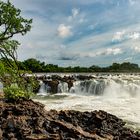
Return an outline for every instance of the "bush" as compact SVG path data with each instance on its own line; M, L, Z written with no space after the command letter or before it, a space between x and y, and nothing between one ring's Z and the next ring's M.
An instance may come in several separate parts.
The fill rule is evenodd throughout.
M16 101L22 99L29 99L32 94L32 93L25 91L17 86L18 85L14 84L9 87L7 87L3 89L5 96L6 99L8 99L8 101Z

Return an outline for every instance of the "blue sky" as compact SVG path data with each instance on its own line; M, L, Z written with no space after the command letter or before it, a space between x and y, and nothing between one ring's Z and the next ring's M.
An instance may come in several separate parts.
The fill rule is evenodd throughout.
M15 37L20 41L21 45L18 50L19 58L20 60L24 60L32 57L38 59L47 63L57 64L61 66L78 66L76 65L85 66L98 65L102 66L106 66L111 64L114 62L122 62L129 61L135 63L140 64L140 4L140 0L11 0L14 5L22 10L22 15L27 18L33 18L32 31L23 37L19 36Z

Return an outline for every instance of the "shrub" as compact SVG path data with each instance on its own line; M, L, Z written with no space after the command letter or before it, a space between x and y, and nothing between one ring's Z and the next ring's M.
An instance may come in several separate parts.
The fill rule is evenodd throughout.
M7 87L3 89L3 90L5 94L6 99L8 99L8 101L14 101L12 100L16 101L22 99L29 99L32 94L32 93L25 91L17 86L16 84L13 84L9 87Z

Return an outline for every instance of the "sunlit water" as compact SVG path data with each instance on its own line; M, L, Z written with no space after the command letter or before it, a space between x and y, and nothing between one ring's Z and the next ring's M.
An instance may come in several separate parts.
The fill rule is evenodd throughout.
M45 89L43 83L42 86L40 90L40 93L36 96L34 100L36 100L44 104L45 104L46 111L47 110L53 109L60 110L72 110L85 111L102 110L106 111L119 117L126 121L128 126L135 130L140 130L140 75L117 75L111 76L103 75L102 77L100 76L93 76L96 77L91 80L85 81L76 81L70 91L68 93L68 87L66 83L61 83L58 87L58 91L60 91L63 93L59 93L52 95L46 92L46 86Z

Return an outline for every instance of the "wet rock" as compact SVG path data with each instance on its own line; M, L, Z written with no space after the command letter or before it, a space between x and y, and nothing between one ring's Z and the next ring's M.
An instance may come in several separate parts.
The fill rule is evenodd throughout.
M72 89L70 88L73 87L74 80L68 80L66 81L68 85L68 90Z
M15 137L14 133L9 133L8 135L9 139L14 138Z
M17 140L19 139L13 138L9 139L12 140Z
M54 115L55 119L57 119L64 122L67 122L74 125L75 126L80 126L82 129L83 130L90 133L94 133L99 135L101 137L109 137L115 139L117 136L120 140L121 138L128 139L133 139L134 137L138 140L140 139L140 134L137 134L132 131L129 129L124 128L125 122L122 120L113 115L106 113L108 112L100 111L86 112L70 111L61 111L57 113L53 113L53 117Z
M69 90L73 87L73 83L78 80L83 81L83 83L85 82L86 84L87 80L90 80L94 78L94 79L96 78L92 76L80 75L76 76L70 75L72 76L66 76L62 77L58 75L54 75L48 76L42 75L44 76L36 77L36 83L34 88L34 92L37 93L39 91L40 85L39 86L39 81L41 81L46 84L49 88L50 86L49 92L52 93L57 93L58 91L57 92L58 86L58 84L64 82L68 84L68 90Z
M18 101L13 103L9 103L4 101L0 103L0 109L2 110L0 116L0 139L4 140L61 140L65 139L70 140L140 140L140 132L135 132L125 127L125 122L115 116L103 111L82 112L72 110L68 111L59 111L59 112L55 110L47 111L44 110L44 106L42 104L30 100L26 101Z
M8 116L7 119L7 129L11 130L9 131L14 131L15 129L15 121L13 117L12 116Z
M1 128L0 129L0 138L1 140L3 136L3 132Z
M52 93L57 93L59 81L55 80L51 80L53 81L46 81L45 84L46 84L51 88L50 91Z
M91 76L82 75L78 75L76 78L79 80L83 80L81 81L93 79L93 77Z
M47 137L49 136L45 135L40 134L42 135L36 134L34 134L30 136L26 136L26 139L29 140L45 140L49 138Z

